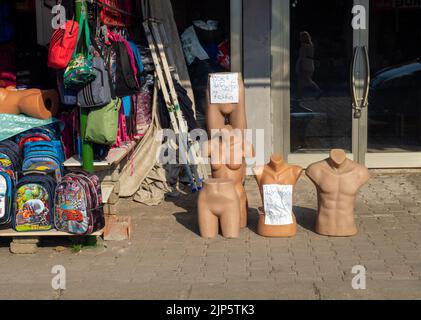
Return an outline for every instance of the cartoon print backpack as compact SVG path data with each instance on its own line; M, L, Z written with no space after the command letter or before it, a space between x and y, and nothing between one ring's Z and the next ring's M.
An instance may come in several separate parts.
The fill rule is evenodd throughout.
M16 187L14 198L14 215L12 221L13 227L17 232L36 231L47 231L52 229L54 225L54 203L53 203L56 184L54 178L45 173L39 172L28 172L19 182Z
M5 140L0 142L0 170L4 170L9 175L12 180L16 180L16 172L20 171L22 166L22 158L20 150L18 145L14 142L10 140Z
M11 214L12 216L13 200L13 188L14 184L13 180L10 176L6 171L0 170L0 226L9 225L12 219Z
M76 234L88 234L101 229L105 226L104 214L101 206L102 200L98 176L88 174L83 172L67 174L56 187L55 204L55 215L54 219L56 229L60 231Z

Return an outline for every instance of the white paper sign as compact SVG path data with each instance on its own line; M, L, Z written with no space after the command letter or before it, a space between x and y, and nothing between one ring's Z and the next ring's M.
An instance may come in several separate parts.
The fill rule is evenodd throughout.
M238 73L216 73L210 75L210 95L211 103L214 104L235 103L239 103L239 92Z
M289 225L293 223L292 210L292 197L293 185L263 185L263 195L265 214L265 225Z

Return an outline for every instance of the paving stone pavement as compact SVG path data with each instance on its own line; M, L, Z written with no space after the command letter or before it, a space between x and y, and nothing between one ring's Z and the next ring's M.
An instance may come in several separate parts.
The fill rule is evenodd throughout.
M355 236L348 238L323 237L314 233L316 195L314 187L307 178L302 177L298 183L294 197L295 212L299 226L297 236L289 239L273 239L260 237L256 234L257 208L262 205L256 184L252 179L247 180L246 187L249 200L249 227L243 230L239 239L225 239L219 235L216 239L203 239L199 237L196 216L196 195L185 196L173 201L168 201L157 207L147 207L125 199L121 205L121 214L133 216L133 236L130 241L118 242L107 242L92 249L83 249L78 253L74 253L68 248L61 253L54 250L55 243L52 239L34 255L14 255L9 253L8 244L4 239L0 243L0 299L23 298L58 299L88 298L99 299L351 299L421 299L421 174L376 174L360 192L356 207L356 220L360 232ZM51 268L55 265L63 265L66 269L66 290L54 291L51 286L52 277ZM354 275L351 268L356 265L364 265L367 270L366 290L352 290L351 282Z

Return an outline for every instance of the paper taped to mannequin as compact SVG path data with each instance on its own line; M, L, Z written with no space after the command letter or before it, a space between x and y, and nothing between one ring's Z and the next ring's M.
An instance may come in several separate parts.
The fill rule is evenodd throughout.
M265 224L270 225L289 225L293 223L292 210L292 199L293 185L284 185L275 184L271 185L263 185L263 197L265 213Z

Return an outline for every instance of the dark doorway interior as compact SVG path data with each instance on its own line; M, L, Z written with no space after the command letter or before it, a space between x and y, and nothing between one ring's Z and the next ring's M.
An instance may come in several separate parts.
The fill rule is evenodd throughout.
M197 120L201 128L205 128L206 100L206 93L208 77L208 73L230 71L230 1L222 0L171 0L178 30L180 34L195 98ZM186 47L191 47L192 42L201 47L197 50L203 54L197 54L197 51L190 54L186 54ZM187 34L191 35L193 32L199 41L194 42ZM217 21L216 28L213 21Z

